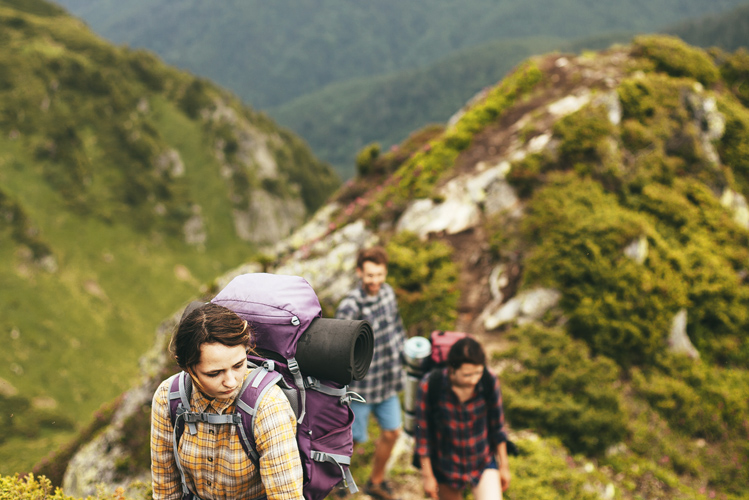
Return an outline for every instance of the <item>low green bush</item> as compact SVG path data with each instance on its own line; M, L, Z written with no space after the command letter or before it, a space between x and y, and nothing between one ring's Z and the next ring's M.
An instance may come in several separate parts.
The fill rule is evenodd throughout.
M512 428L531 429L541 434L555 436L572 452L593 455L600 454L626 437L626 416L622 409L618 387L619 369L613 361L602 356L590 357L590 351L583 342L572 339L562 331L548 329L537 326L528 326L511 332L509 337L513 342L512 347L499 355L499 359L508 361L501 375L505 410Z
M423 242L413 233L403 232L395 236L386 246L389 254L388 277L397 295L399 307L404 323L411 335L416 334L426 336L433 330L452 328L457 317L457 308L459 296L457 267L452 260L452 247L439 241Z
M127 495L122 488L118 488L110 494L100 493L94 496L88 496L84 499L80 499L67 495L59 488L53 486L45 476L37 476L33 474L23 477L17 475L11 476L0 476L0 500L7 500L148 500L152 498L148 485L139 485L137 489L143 491L135 497Z
M678 38L660 35L658 36L639 36L634 39L632 51L633 55L646 58L654 64L656 70L664 72L672 76L693 78L708 87L720 79L720 75L718 69L705 51L688 45Z
M569 462L570 458L557 439L547 439L541 440L529 439L517 439L517 443L521 448L522 452L521 456L509 458L512 477L510 487L502 497L510 500L532 499L539 500L597 500L600 496L591 486L594 481L591 475L570 466Z

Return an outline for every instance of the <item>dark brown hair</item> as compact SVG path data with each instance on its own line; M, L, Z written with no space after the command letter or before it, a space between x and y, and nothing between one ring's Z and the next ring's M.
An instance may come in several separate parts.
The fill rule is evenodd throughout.
M454 369L458 369L465 363L485 366L486 362L485 353L480 343L471 337L464 337L456 342L449 350L447 358L447 363L450 368Z
M188 308L194 307L183 316L170 341L169 349L181 369L188 370L199 364L201 347L205 343L218 343L231 347L239 345L245 345L247 349L251 349L251 330L248 324L232 311L222 306L210 303L195 307L191 304Z
M388 255L385 249L379 246L369 248L360 250L357 256L357 263L356 265L357 269L362 269L364 262L369 261L379 265L388 265Z

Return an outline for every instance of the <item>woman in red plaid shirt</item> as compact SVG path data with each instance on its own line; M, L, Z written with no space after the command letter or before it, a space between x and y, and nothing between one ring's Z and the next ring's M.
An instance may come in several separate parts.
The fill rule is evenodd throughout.
M500 385L497 377L489 372L485 375L486 356L481 346L474 338L466 337L456 342L449 351L447 359L448 366L432 378L428 375L421 381L418 395L416 441L425 493L434 500L461 500L463 488L471 487L475 500L501 500L503 491L509 486L510 478ZM441 381L441 387L448 389L438 391L436 408L431 408L428 387L431 380ZM485 398L480 381L487 375L493 383L493 397ZM436 428L429 429L429 422Z

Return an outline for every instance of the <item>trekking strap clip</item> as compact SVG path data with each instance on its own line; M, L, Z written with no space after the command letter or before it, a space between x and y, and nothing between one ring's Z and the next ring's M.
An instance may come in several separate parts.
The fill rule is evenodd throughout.
M359 492L349 468L344 469L341 464L350 466L351 461L351 457L343 455L331 454L319 451L311 450L310 456L314 461L321 462L327 462L332 463L339 467L341 472L343 485L348 488L349 492L352 494Z

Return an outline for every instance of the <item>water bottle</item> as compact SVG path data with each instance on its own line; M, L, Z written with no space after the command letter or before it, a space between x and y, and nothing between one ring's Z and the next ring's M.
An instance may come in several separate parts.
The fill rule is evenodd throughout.
M416 421L415 414L417 406L417 396L419 383L426 371L428 361L430 357L432 348L431 343L428 339L420 336L414 336L406 341L404 347L404 359L406 363L406 381L404 395L404 431L409 435L413 436L416 425Z

